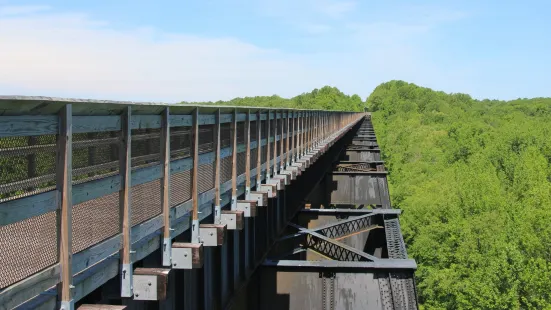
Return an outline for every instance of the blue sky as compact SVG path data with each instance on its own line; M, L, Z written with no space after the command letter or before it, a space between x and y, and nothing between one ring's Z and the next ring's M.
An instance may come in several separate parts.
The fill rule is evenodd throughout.
M234 97L277 94L288 97L327 85L335 86L347 93L356 93L365 98L380 83L394 79L399 79L448 92L463 92L478 98L512 99L522 97L551 96L551 2L547 1L428 1L282 0L186 0L182 1L98 0L0 0L0 94L38 95L122 100L187 101L230 99Z

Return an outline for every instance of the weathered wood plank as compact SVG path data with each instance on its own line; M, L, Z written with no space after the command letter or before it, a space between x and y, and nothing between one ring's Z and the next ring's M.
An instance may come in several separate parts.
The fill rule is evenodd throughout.
M131 121L130 128L133 129L142 129L151 128L149 129L161 128L161 115L132 115L131 117Z
M121 262L121 269L124 275L121 280L121 297L130 297L133 295L132 290L132 263L130 254L131 248L131 212L130 189L132 185L131 160L131 145L132 113L131 108L129 105L121 117L121 140L119 150L119 170L121 177L121 182L119 194L119 214L122 237Z
M246 199L250 199L248 197L250 193L251 186L250 177L251 176L250 171L251 163L250 165L251 139L251 130L250 126L251 122L251 114L249 109L246 114L247 116L245 127L246 148L246 152L245 171L246 176L245 180L246 184L245 195Z
M59 283L61 271L61 267L58 263L53 266L49 267L44 270L17 283L1 291L0 292L0 310L9 310L40 294Z
M47 192L22 198L0 204L0 226L7 225L49 212L57 210L57 192L52 190Z
M261 132L262 123L261 114L259 110L256 115L257 117L256 127L255 129L257 133L256 136L255 146L257 151L257 160L255 172L256 172L256 179L255 186L256 184L257 188L261 181L261 166L262 162L261 153L261 147L260 147L262 140L262 130Z
M79 184L73 186L73 205L75 205L94 199L107 195L114 193L120 190L121 182L119 174L112 176Z
M236 210L237 206L237 182L236 184L237 176L237 151L238 153L237 144L237 127L238 117L237 110L234 110L232 128L233 137L232 138L232 150L233 148L232 157L232 176L231 180L232 184L231 205L231 210Z
M95 270L91 270L80 274L75 276L74 300L77 301L89 294L97 288L104 284L109 280L117 275L119 271L119 260L115 258L108 258L100 263L99 266L96 266Z
M193 123L191 144L192 148L193 167L192 172L191 188L192 210L192 234L191 243L200 243L199 229L198 206L198 167L199 155L198 151L199 145L199 125L198 120L199 112L199 108L196 108L193 114Z
M68 310L72 310L73 306L71 291L73 280L71 267L72 267L72 169L72 105L68 104L60 111L59 118L59 133L57 137L56 181L57 203L58 208L57 210L58 256L61 269L61 282L58 289L59 297L62 306L65 306Z
M221 199L220 186L220 177L221 145L221 118L220 109L218 109L215 115L215 126L214 130L215 134L214 138L215 148L215 171L214 191L215 189L214 206L215 206L214 223L221 223L221 207L220 203Z
M170 222L170 197L169 193L170 181L170 122L169 124L170 116L170 108L166 107L162 114L161 147L162 174L161 191L162 198L163 230L163 235L162 262L163 266L171 266L171 246L170 231L171 227Z
M58 134L58 121L59 117L56 115L26 115L24 116L0 116L0 137L25 136L31 136L51 134Z
M121 130L121 119L119 115L108 115L104 116L73 116L73 133L85 133L98 132L113 131L117 131Z
M73 274L77 274L97 263L116 253L121 249L122 241L122 234L118 234L112 237L93 246L89 248L74 254L73 256L72 267Z
M171 114L169 118L169 122L171 127L193 126L192 125L192 116L190 115L175 115Z

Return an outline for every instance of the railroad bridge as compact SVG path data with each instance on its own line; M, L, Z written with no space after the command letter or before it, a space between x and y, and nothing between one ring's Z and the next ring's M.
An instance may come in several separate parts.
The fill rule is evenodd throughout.
M28 97L0 97L0 309L316 309L417 309L416 291L413 275L417 263L408 258L399 223L400 210L392 208L388 193L387 176L369 113L248 107L208 106Z

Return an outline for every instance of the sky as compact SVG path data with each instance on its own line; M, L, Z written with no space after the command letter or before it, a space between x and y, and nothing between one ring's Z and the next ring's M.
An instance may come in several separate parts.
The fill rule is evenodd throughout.
M469 94L475 98L508 99L551 96L551 1L535 1L485 0L444 1L296 0L77 0L0 0L0 95L26 95L163 102L227 100L236 97L267 95L290 97L328 85L337 87L345 93L359 95L365 99L379 83L397 79L448 92Z

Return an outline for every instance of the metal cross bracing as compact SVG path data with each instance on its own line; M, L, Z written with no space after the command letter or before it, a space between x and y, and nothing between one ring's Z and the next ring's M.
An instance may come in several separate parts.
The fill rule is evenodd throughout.
M339 161L335 167L335 170L339 172L367 172L380 171L384 171L384 162L382 161L360 162L350 161Z
M330 205L338 207L315 209L310 207L302 209L299 214L322 224L304 227L296 224L289 224L296 232L289 230L289 234L277 239L269 258L263 264L267 267L275 267L282 271L306 272L306 268L320 271L321 286L321 309L329 309L344 297L331 295L331 288L342 289L347 285L340 281L351 269L351 264L362 264L354 267L361 272L371 273L378 289L374 291L367 289L363 290L362 298L346 301L359 306L359 300L372 300L368 304L375 309L417 309L417 303L414 278L415 262L408 258L406 248L401 231L398 216L401 210L391 209L385 170L373 127L368 119L364 119L350 143L343 151L340 161L335 162L333 169L327 176L330 191L345 190L341 195L331 196ZM298 288L301 294L315 294L315 288ZM372 205L384 208L374 210L357 208L358 205ZM321 260L311 260L317 257L304 255L309 251L321 256ZM370 269L383 262L387 264L385 269ZM336 220L323 221L317 218L332 218ZM351 241L354 247L346 244L347 240ZM374 255L364 252L364 248L371 253L373 251ZM338 202L332 199L340 197ZM364 281L371 281L367 277Z

